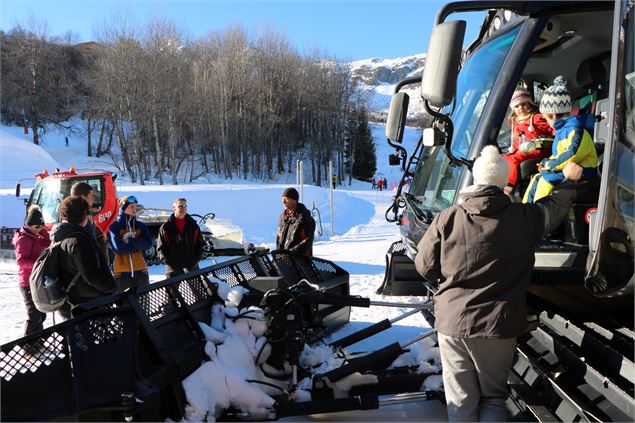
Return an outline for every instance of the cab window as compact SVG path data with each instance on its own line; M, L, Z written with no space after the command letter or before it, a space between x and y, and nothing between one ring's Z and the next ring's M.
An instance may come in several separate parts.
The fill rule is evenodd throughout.
M92 210L93 213L99 212L103 208L104 192L104 186L102 178L94 177L95 178L83 179L74 179L73 184L79 182L83 182L87 183L91 186L93 190L94 200Z

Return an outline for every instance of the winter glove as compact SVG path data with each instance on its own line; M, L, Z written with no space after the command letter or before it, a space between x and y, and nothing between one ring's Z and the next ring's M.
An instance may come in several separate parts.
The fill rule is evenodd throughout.
M123 241L128 244L129 242L130 244L130 240L134 240L135 238L135 233L133 232L128 232L123 235Z

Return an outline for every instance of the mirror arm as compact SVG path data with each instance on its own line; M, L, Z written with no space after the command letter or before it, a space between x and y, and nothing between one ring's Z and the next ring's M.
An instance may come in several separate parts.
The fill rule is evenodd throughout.
M405 169L397 189L393 202L385 212L385 217L388 222L392 223L396 223L400 224L398 214L400 208L399 203L402 193L404 184L407 177L412 175L412 172L408 172L409 171L415 158L416 157L420 157L423 151L422 142L423 138L422 135L419 139L414 151L409 160L407 167L407 171ZM393 217L391 218L387 216L393 211Z
M402 170L405 170L405 163L407 159L407 152L405 148L400 145L394 143L388 138L386 138L388 144L392 147L399 151L400 154L402 158Z
M394 89L394 94L398 93L404 86L420 83L422 79L422 75L418 75L420 76L415 76L406 78L402 80L397 83Z
M451 119L447 116L432 109L428 101L424 99L423 105L426 112L435 118L445 123L446 128L447 140L445 143L445 148L446 154L450 160L452 164L465 165L470 171L472 167L472 162L468 160L454 156L451 150L451 145L453 137L453 124Z

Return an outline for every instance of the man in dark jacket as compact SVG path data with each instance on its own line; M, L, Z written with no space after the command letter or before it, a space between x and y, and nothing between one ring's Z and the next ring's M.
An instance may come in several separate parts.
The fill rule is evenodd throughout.
M85 228L95 239L98 245L108 262L110 262L110 253L108 240L105 234L94 222L92 214L95 197L93 187L86 182L77 182L71 187L70 196L78 196L84 198L88 204L90 212L88 217L89 219L88 223Z
M80 197L66 197L60 207L60 214L62 221L55 232L53 241L60 242L59 271L60 280L67 286L74 280L75 281L68 294L70 304L65 304L59 313L64 317L70 317L70 307L108 294L115 292L115 282L109 268L105 257L94 239L85 229L88 222L89 209L87 201Z
M187 200L183 198L176 199L172 206L174 212L169 218L167 222L162 225L159 231L158 245L157 249L161 257L166 262L165 273L168 278L178 275L183 274L185 268L189 271L198 269L198 262L201 260L203 252L203 242L201 233L197 223L194 220L187 212Z
M463 202L446 209L437 215L419 243L415 262L417 270L427 280L438 284L438 290L434 296L436 325L442 362L443 378L449 421L505 421L507 417L504 403L507 396L506 382L516 348L516 338L526 330L527 320L525 294L533 267L535 245L566 215L576 190L562 189L534 204L513 203L502 190L506 183L509 168L495 146L486 146L472 168L475 184L460 192Z
M299 198L298 190L291 188L286 188L282 195L282 202L285 209L280 216L277 235L276 248L290 251L299 255L312 256L312 247L316 223L307 208L303 204L298 202Z

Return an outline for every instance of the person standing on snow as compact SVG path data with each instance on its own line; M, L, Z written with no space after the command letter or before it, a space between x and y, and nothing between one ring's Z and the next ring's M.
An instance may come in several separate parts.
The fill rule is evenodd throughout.
M89 184L85 182L77 182L71 187L70 196L78 196L83 198L87 201L89 208L88 223L85 228L88 232L96 241L100 249L110 264L110 252L107 238L104 232L99 227L95 225L92 215L93 206L95 198L93 187Z
M438 284L438 289L434 296L435 320L442 363L442 374L449 421L506 421L507 376L511 368L517 339L527 328L527 313L525 295L535 260L534 253L536 244L566 216L575 193L574 189L559 189L535 204L512 203L503 190L508 180L509 165L500 155L495 146L486 146L474 163L472 172L475 184L461 191L460 196L463 201L437 214L419 243L415 263L418 272L429 282ZM574 177L565 170L570 179L578 180L582 172L580 168Z
M49 246L51 242L47 231L44 227L44 221L43 216L38 206L34 205L29 208L25 221L24 226L15 233L12 242L15 248L16 260L18 267L18 278L19 288L23 298L27 313L27 320L25 321L24 334L25 336L43 329L43 324L47 314L40 312L35 306L31 294L29 279L35 262L43 251Z
M53 242L59 242L59 278L63 283L64 287L68 287L73 280L73 285L68 292L68 302L63 305L59 312L61 316L67 319L71 317L71 307L90 300L114 293L116 286L106 258L97 244L96 240L86 228L89 222L89 209L88 202L81 197L70 196L64 199L60 207L60 216L62 220L55 232Z
M148 268L143 255L144 250L149 249L153 244L153 239L146 225L136 219L136 208L137 200L135 196L124 196L119 200L120 210L118 220L111 225L109 231L109 240L114 256L113 270L117 285L117 291L122 292L128 288L147 285L149 284Z
M303 204L298 202L299 198L298 190L292 188L286 188L282 195L282 201L284 209L280 216L277 235L276 249L288 250L299 255L308 256L312 256L312 247L316 225L314 220L309 211Z
M157 249L160 256L166 263L165 272L167 278L185 273L184 269L191 271L199 268L198 263L201 259L203 254L203 242L201 233L198 225L188 213L187 202L186 198L179 198L173 202L173 213L169 218L161 227L159 231L158 244Z

